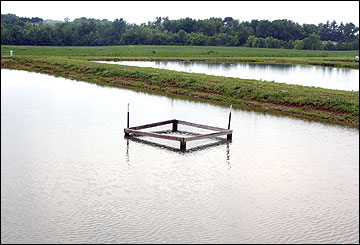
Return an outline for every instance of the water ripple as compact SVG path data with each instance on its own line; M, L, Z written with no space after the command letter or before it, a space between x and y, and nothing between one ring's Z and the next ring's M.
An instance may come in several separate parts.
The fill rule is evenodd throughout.
M174 118L221 127L226 126L228 108L189 101L178 100L125 90L101 87L84 83L25 72L2 70L1 125L1 243L359 243L359 134L358 130L238 110L234 110L232 116L233 139L230 143L223 137L189 143L187 152L179 151L179 142L158 141L142 137L124 138L123 129L126 119L126 105L130 100L133 112L130 123L142 124ZM178 134L192 135L203 132L180 126ZM169 128L161 127L155 131L170 134Z

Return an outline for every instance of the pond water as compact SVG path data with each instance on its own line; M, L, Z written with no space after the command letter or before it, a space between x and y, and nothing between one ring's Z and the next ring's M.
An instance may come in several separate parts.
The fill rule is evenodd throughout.
M322 67L316 66L278 64L274 64L220 63L194 62L166 62L134 61L121 61L117 62L105 61L96 61L102 63L107 63L132 66L149 67L164 69L187 72L238 78L262 80L265 81L272 81L280 83L319 87L331 89L353 91L359 91L359 70Z
M130 103L130 127L174 118L217 127L227 127L229 109L221 106L142 93L124 89L103 87L92 84L23 71L1 69L1 243L359 243L359 130L314 122L233 109L231 127L234 131L232 141L228 142L225 136L188 143L186 152L178 151L179 143L140 137L125 138L123 130L126 125L127 103ZM180 133L185 133L192 129L179 125ZM170 129L167 125L154 130L163 131Z

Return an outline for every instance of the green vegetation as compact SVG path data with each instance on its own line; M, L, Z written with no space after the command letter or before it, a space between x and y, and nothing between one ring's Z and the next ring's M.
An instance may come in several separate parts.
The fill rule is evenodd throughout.
M109 86L113 86L163 94L171 96L185 96L189 98L202 99L209 102L231 104L245 109L292 116L355 127L359 128L359 92L343 91L283 84L244 79L179 72L150 68L135 67L96 63L90 60L97 59L143 59L150 60L154 59L163 60L210 60L214 61L225 60L240 60L244 62L256 62L273 61L301 63L322 62L333 62L335 67L339 63L349 63L359 64L349 60L355 53L343 52L288 50L263 49L220 47L181 47L147 46L95 47L50 47L2 46L2 55L1 68L18 69L39 72ZM9 57L8 52L10 48L14 51L14 57Z
M38 46L21 46L1 45L1 56L5 57L9 56L12 49L15 56L52 56L81 57L90 60L160 60L187 61L199 61L222 62L247 62L276 63L293 64L316 65L346 68L359 69L359 63L355 61L355 56L359 55L359 51L332 51L310 50L297 50L275 49L236 47L222 47L206 46L202 47L186 46L162 46L140 45L97 47L60 47Z
M264 20L256 20L241 22L231 17L219 18L211 18L203 20L197 20L190 18L184 18L177 20L171 20L167 17L157 17L155 21L149 21L140 25L130 24L121 18L113 21L82 18L78 18L71 22L67 19L60 23L45 24L41 18L24 18L11 14L1 15L1 45L69 46L103 46L126 45L151 45L206 46L242 46L258 48L271 48L321 50L359 50L359 28L352 23L342 23L338 24L335 20L324 24L305 24L301 25L285 19L272 21Z

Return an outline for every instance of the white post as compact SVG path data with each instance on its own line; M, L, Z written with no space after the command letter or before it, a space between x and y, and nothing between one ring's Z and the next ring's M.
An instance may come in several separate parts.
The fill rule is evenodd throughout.
M10 56L13 56L13 50L10 50Z

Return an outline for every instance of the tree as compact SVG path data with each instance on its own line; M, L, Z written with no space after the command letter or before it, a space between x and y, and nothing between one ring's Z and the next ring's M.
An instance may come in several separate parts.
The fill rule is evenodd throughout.
M325 45L324 44L324 49L327 50L336 50L336 47L329 39L328 43L327 41Z
M202 20L198 21L198 22L195 28L197 32L200 32L204 34L204 35L211 36L215 35L217 32L217 27L215 22L211 20L207 19L208 20Z
M359 28L354 25L354 24L350 22L351 23L347 23L344 27L344 41L346 42L350 42L355 40L357 35L356 35L359 30Z
M156 29L160 30L161 29L162 17L158 17L154 18L156 19L152 24L152 26Z
M208 36L206 36L201 33L192 33L190 38L189 41L191 46L206 46L208 44L209 40L208 41Z
M121 18L110 21L106 19L101 20L82 17L72 21L68 18L64 18L65 22L48 24L44 23L41 18L18 17L13 14L1 14L1 43L11 45L24 45L87 46L101 46L130 44L155 45L200 45L257 47L278 48L319 49L323 47L328 50L336 48L341 50L358 49L358 34L359 28L352 23L338 24L334 21L319 25L309 24L300 25L290 20L283 19L271 21L267 20L256 20L241 22L231 17L196 20L189 17L171 21L168 17L156 17L155 21L138 25L128 23ZM330 40L341 42L333 48L331 43L322 44L318 39L326 41Z
M250 35L247 40L245 44L246 47L253 47L253 44L255 37L254 35Z
M2 45L6 45L10 44L9 36L9 32L8 27L7 29L3 23L1 23L1 43Z
M213 35L215 36L210 36L209 39L208 45L213 46L219 46L219 45L221 42L219 35Z
M294 49L300 50L304 49L304 41L302 40L296 40L294 44Z
M335 41L345 40L344 39L344 25L342 21L341 24L338 26L336 39Z
M300 39L302 39L307 37L311 35L313 33L317 33L318 31L318 27L316 25L312 24L303 24L302 27L303 31L301 37L297 38Z
M114 45L118 44L121 39L121 38L124 33L126 29L126 22L121 18L119 19L115 19L111 24L111 28L112 30L110 40L111 44Z
M231 17L225 17L223 21L223 25L226 26L232 25L231 24L231 23L234 19Z
M188 33L187 33L183 30L181 30L177 33L176 38L176 43L180 45L186 45L187 43L189 38L188 37Z
M166 37L168 37L164 32L158 31L156 31L153 33L152 44L157 45L164 45L168 44L168 38Z
M237 40L236 36L231 35L224 33L219 33L215 35L217 42L217 46L236 46L238 44L238 40Z
M239 29L236 34L238 40L238 44L240 45L244 45L246 42L249 36L253 34L253 31L250 26L245 23L241 23L239 27Z
M276 39L272 37L267 37L265 40L265 47L268 48L281 48L283 44L284 43L280 40Z
M194 32L197 21L191 18L187 17L188 18L183 18L179 20L177 25L174 25L174 29L169 31L176 33L180 30L183 30L188 33Z
M268 37L272 37L276 39L283 40L283 41L296 40L304 38L302 26L289 20L283 19L281 20L274 20L271 24L271 34L268 35Z
M273 31L271 22L267 20L262 20L260 21L259 21L255 29L255 36L258 37L266 38L267 36L271 36Z
M335 20L331 23L330 28L330 39L328 40L333 40L333 41L337 40L338 27L336 22Z
M252 42L252 47L259 48L265 48L266 44L265 40L266 39L262 38L255 37L253 43Z
M357 36L353 42L352 43L352 49L355 50L359 50L359 35L357 35Z
M320 37L318 34L314 33L313 32L310 36L304 39L303 38L304 49L309 50L317 50L321 48L321 44Z
M294 49L295 45L295 42L297 41L290 40L289 41L284 43L283 46L283 48L288 49Z
M320 34L320 39L324 41L330 40L331 36L331 30L329 21L328 20L326 24L324 24L320 23L318 26L319 31L318 32L319 36Z

